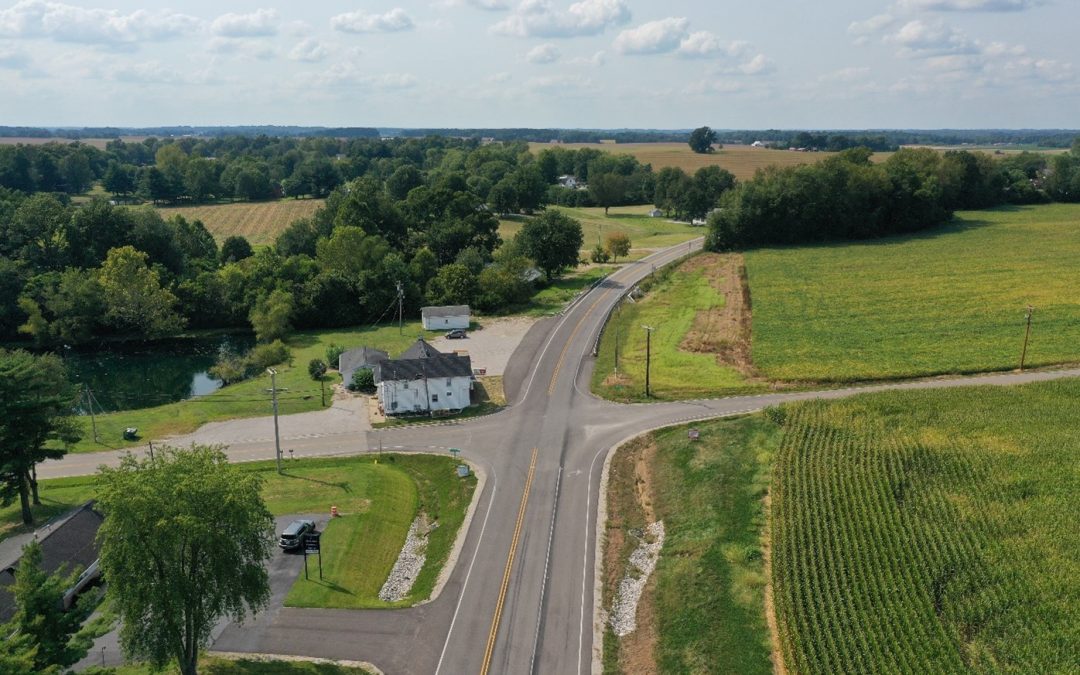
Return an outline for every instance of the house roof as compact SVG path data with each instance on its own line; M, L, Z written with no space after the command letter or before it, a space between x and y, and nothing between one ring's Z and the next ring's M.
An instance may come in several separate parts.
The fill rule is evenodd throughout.
M444 355L428 343L422 338L418 338L417 341L398 357L399 360L418 359L429 358Z
M456 306L435 306L423 307L421 310L423 318L432 317L468 316L471 308L467 305L458 305Z
M85 569L98 559L98 549L95 539L99 528L104 519L102 514L93 508L94 501L89 501L39 539L42 552L42 570L50 575L62 567L69 571L77 567ZM18 560L0 570L0 622L8 622L15 613L15 599L9 588L15 581L13 571L17 568Z
M347 370L351 371L363 367L372 367L378 363L389 359L389 353L366 346L345 351L339 357L339 371L344 372Z
M445 378L458 377L472 377L471 360L469 356L462 356L455 354L442 354L437 352L433 355L421 358L400 359L387 361L377 365L374 370L374 382Z

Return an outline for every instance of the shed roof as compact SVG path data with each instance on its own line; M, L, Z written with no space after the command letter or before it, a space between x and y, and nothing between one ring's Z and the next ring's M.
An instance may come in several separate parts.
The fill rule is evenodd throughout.
M456 306L435 306L423 307L421 310L423 318L432 317L470 316L470 307L467 305L458 305Z

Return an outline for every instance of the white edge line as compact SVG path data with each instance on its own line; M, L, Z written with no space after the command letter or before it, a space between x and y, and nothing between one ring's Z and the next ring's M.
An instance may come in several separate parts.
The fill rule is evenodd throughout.
M549 539L545 559L544 572L540 592L540 601L538 607L536 628L529 670L530 674L534 672L536 655L538 650L540 632L546 587L549 572L550 560L558 503L563 468L561 465L557 474L554 498L554 502L549 530Z
M444 643L435 672L436 675L440 672L450 640L466 591L469 580L482 542L497 490L497 476L493 465L491 469L492 475L492 491L481 528L466 575Z

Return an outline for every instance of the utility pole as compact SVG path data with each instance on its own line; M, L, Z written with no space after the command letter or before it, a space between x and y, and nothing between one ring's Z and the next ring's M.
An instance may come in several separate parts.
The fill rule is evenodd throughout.
M1034 307L1028 304L1026 311L1026 330L1022 353L1020 361L1020 371L1024 370L1027 349L1030 336L1032 318Z
M403 299L404 293L402 284L399 280L396 284L398 301L399 317L399 335L403 335Z
M151 461L152 463L154 460L154 450L153 446L152 441L148 441L149 449L149 453Z
M276 379L277 370L271 368L267 368L267 372L271 377L271 388L274 423L275 441L277 470L279 474L283 474L278 421L278 409Z
M89 386L84 384L84 388L83 391L85 400L91 416L93 437L95 442L99 442L98 433L97 431L95 414L93 408L93 397L92 392Z
M647 333L646 365L645 388L645 394L648 399L651 395L650 388L651 351L651 333L656 328L645 325L643 327Z

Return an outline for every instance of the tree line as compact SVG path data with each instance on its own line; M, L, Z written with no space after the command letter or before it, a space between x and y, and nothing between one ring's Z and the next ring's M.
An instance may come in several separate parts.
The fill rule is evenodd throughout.
M983 153L964 151L941 152L930 149L902 149L877 165L871 161L871 151L864 148L850 149L816 164L782 168L770 167L724 194L709 219L708 247L718 251L764 245L878 237L935 227L949 220L955 210L988 208L1001 205L1080 201L1080 138L1070 152L1052 156L1027 152L997 157Z

